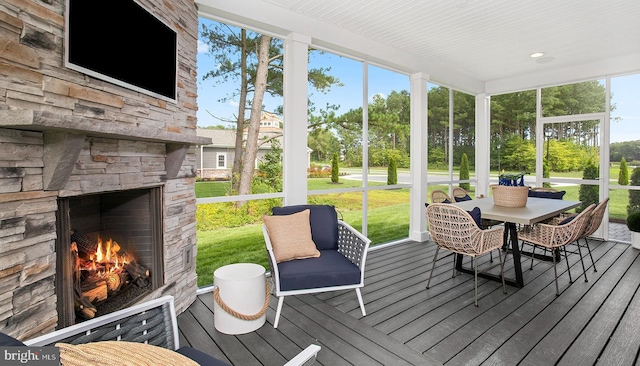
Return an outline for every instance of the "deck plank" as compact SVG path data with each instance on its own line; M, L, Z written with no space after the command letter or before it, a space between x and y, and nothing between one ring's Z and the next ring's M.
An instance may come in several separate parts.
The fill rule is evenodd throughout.
M536 262L531 271L528 258L522 258L525 286L521 288L507 286L507 294L503 294L499 283L479 278L479 307L473 306L473 277L463 273L452 278L451 257L441 254L436 264L431 289L425 289L436 246L432 243L409 242L372 251L368 254L363 293L367 315L362 317L354 290L286 297L278 329L273 328L277 298L272 295L265 325L253 333L241 335L227 335L217 332L213 324L213 299L211 294L202 294L179 318L180 341L236 365L281 365L313 342L322 347L315 365L469 365L494 364L513 365L634 364L640 349L640 266L639 252L627 244L608 241L591 246L598 272L594 272L589 257L585 257L589 281L585 284L578 254L569 255L574 284L569 284L565 261L558 265L561 294L556 298L552 265ZM512 257L508 257L505 268L508 277L513 274Z
M582 292L582 296L570 310L565 317L555 324L554 328L534 347L524 359L524 361L532 364L543 365L555 364L564 354L602 305L622 278L638 260L631 257L625 257L618 260L603 273L599 273L590 280L588 288L584 282L576 283L577 297ZM640 281L629 279L630 284L634 282L638 285ZM591 272L588 277L595 273Z
M636 287L634 295L627 309L619 320L618 325L606 346L600 358L601 364L630 365L635 365L640 355L640 332L638 332L640 325L640 294Z
M560 296L556 296L554 283L550 284L515 313L507 321L515 323L515 318L527 318L526 324L519 323L520 329L514 331L509 339L505 342L488 358L487 363L491 364L497 360L511 364L518 364L544 336L549 333L553 326L563 318L574 304L588 291L597 278L587 283L581 282L575 283L571 286L566 287L566 282L560 286L565 286ZM604 264L612 265L618 260L623 260L627 257L619 257L625 251L615 248L609 252L601 259ZM599 271L597 276L602 276L605 271Z
M494 356L503 345L508 345L502 349L507 353L512 350L515 354L520 348L525 349L533 347L532 340L518 332L528 326L543 309L564 296L565 287L559 298L556 295L553 270L549 265L543 265L548 269L532 283L528 283L519 291L498 307L492 309L491 316L502 319L489 328L484 328L482 333L450 360L451 364L464 363L477 365L488 359L487 364L494 362L501 364L517 364L516 360L510 358L510 354ZM610 251L603 247L597 251L594 251L594 255L604 255ZM489 316L477 320L477 323L489 323ZM617 257L616 253L610 253L609 258L612 263ZM477 324L469 324L468 327L475 328ZM573 258L574 268L577 258ZM533 329L537 327L536 323L532 325ZM565 276L568 283L568 275L560 274ZM466 333L466 327L461 330Z
M636 257L635 261L621 279L615 286L610 295L603 303L578 336L573 342L568 350L563 354L561 359L557 364L566 366L573 365L580 365L595 364L601 352L611 337L618 324L612 319L621 319L623 314L637 289L640 287L640 258Z

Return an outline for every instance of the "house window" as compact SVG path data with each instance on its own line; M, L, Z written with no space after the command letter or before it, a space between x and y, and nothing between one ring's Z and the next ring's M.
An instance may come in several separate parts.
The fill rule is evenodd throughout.
M218 153L217 156L217 168L219 169L223 169L227 168L227 163L226 165L227 159L226 153Z

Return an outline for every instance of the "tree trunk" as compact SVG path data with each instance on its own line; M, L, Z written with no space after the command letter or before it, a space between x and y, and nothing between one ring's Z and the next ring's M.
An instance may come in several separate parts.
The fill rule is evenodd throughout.
M239 192L239 178L242 166L243 144L243 133L247 94L247 60L246 29L241 29L241 60L240 64L241 70L241 87L236 128L235 151L231 179L233 192Z
M262 35L260 41L258 56L258 63L256 73L255 87L250 116L245 150L243 156L241 175L238 193L240 195L245 195L250 194L252 178L254 173L258 149L258 141L261 115L264 95L266 91L266 83L268 74L269 56L269 52L271 41L271 36ZM238 202L239 207L245 204L243 202Z

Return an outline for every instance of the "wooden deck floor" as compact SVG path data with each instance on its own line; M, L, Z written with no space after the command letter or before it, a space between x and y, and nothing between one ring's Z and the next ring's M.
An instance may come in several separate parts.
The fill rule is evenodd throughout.
M597 272L586 257L588 283L584 281L578 254L568 255L574 281L570 284L564 260L558 267L561 296L556 296L552 263L536 261L532 270L527 259L523 259L525 286L519 289L507 285L507 294L503 294L500 282L478 279L479 308L473 305L473 275L459 274L452 278L452 257L440 252L430 290L425 289L435 248L433 242L421 243L411 242L371 251L368 256L363 296L368 316L362 317L354 291L287 297L278 329L272 327L277 299L272 296L266 324L256 332L234 336L218 333L213 326L213 297L211 293L199 295L197 301L178 317L182 346L187 344L236 365L282 365L312 342L323 346L315 364L328 365L573 365L633 365L638 358L640 347L640 266L639 251L626 244L591 240ZM512 257L507 256L507 277L512 267Z

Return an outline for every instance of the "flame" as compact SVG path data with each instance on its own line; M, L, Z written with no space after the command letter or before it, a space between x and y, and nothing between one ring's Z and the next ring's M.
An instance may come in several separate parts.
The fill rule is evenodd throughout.
M130 255L125 254L119 254L121 247L117 242L111 239L104 241L100 238L98 238L96 251L95 255L91 256L91 270L96 271L99 265L105 268L105 271L99 271L98 275L103 275L114 271L123 267L131 261Z

